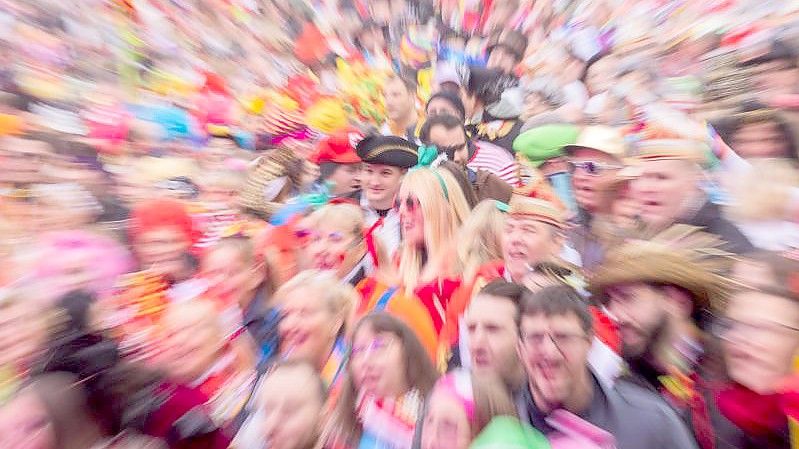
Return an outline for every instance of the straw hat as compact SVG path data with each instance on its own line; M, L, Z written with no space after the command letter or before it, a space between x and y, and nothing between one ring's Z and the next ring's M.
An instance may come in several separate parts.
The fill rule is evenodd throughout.
M564 210L555 203L543 199L526 196L514 193L510 199L508 214L511 216L516 216L542 222L561 229L565 227L566 220Z
M579 149L584 148L592 149L604 153L621 160L626 155L627 150L624 138L620 130L616 128L608 126L597 125L595 126L588 126L584 128L577 138L575 144L563 146L563 149L568 155Z
M686 225L674 225L649 240L631 240L616 248L609 253L601 266L589 281L589 290L597 302L606 302L606 290L613 286L632 283L656 284L677 286L691 292L696 308L708 308L716 306L723 299L728 287L727 281L720 274L729 268L732 261L730 254L720 249L722 242L717 236L704 232L699 228Z
M710 150L707 144L703 142L689 139L651 139L639 142L636 146L638 153L636 157L641 161L672 160L683 160L701 164L705 161Z
M289 191L295 183L297 159L290 150L283 148L278 148L259 158L248 173L244 188L240 194L240 206L268 218L281 207L284 193Z

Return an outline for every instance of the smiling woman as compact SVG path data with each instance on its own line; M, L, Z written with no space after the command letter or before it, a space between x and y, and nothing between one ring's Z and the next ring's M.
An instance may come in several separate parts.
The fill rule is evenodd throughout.
M386 257L381 244L377 239L372 238L365 227L364 214L361 208L354 204L328 204L309 216L306 223L310 230L308 252L312 268L335 273L337 278L354 286L366 277L371 276L379 266L387 266Z
M346 376L332 416L323 433L324 447L394 447L400 449L410 449L416 426L422 410L422 402L432 388L437 376L434 366L413 331L399 320L388 314L380 312L368 315L359 322L353 333L351 354Z
M437 276L444 276L448 274L440 265L442 260L450 255L454 237L461 224L461 217L466 217L469 213L468 204L460 188L447 188L458 184L447 171L433 169L420 169L409 172L404 179L397 197L396 207L399 212L403 241L399 253L399 262L398 271L401 283L406 289L413 290L421 282L429 282Z
M338 383L345 352L344 339L347 333L348 325L352 322L355 305L358 300L358 293L347 284L343 284L331 273L314 270L308 270L298 274L281 287L275 294L274 305L281 311L282 317L278 328L280 337L280 355L285 360L303 360L313 365L322 376L328 386L333 387Z

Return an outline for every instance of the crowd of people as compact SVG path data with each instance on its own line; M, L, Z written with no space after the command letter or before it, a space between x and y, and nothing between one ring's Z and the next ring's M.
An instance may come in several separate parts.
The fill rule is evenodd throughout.
M593 449L799 449L799 3L786 1L576 0L0 0L0 449Z

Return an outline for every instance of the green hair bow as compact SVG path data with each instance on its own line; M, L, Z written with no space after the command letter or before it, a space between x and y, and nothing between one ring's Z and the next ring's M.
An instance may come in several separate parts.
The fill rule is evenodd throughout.
M331 200L330 191L332 187L332 183L326 181L318 191L311 193L306 194L301 196L301 201L309 206L314 209L318 209L328 204Z
M427 146L423 145L418 148L418 164L413 168L427 168L431 167L433 163L438 157L439 153L437 147L433 145Z
M423 145L418 148L418 164L411 169L413 170L423 168L433 169L436 162L439 158L440 155L436 146L432 145L428 146ZM449 200L449 193L445 182L441 175L435 170L431 170L438 180L442 190L446 199Z
M495 201L495 205L498 210L504 213L508 213L510 209L509 205L507 203L497 200L493 200Z

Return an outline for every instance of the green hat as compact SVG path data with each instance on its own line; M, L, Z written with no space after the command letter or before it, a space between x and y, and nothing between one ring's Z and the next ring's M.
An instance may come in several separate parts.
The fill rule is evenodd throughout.
M537 167L549 160L563 155L562 147L569 145L573 145L576 141L581 128L570 124L551 124L537 127L526 131L520 134L513 142L513 150L527 158L531 164Z
M551 449L549 442L543 434L530 426L522 423L514 417L506 416L498 416L493 419L473 441L468 449L494 449L498 448L507 449Z

